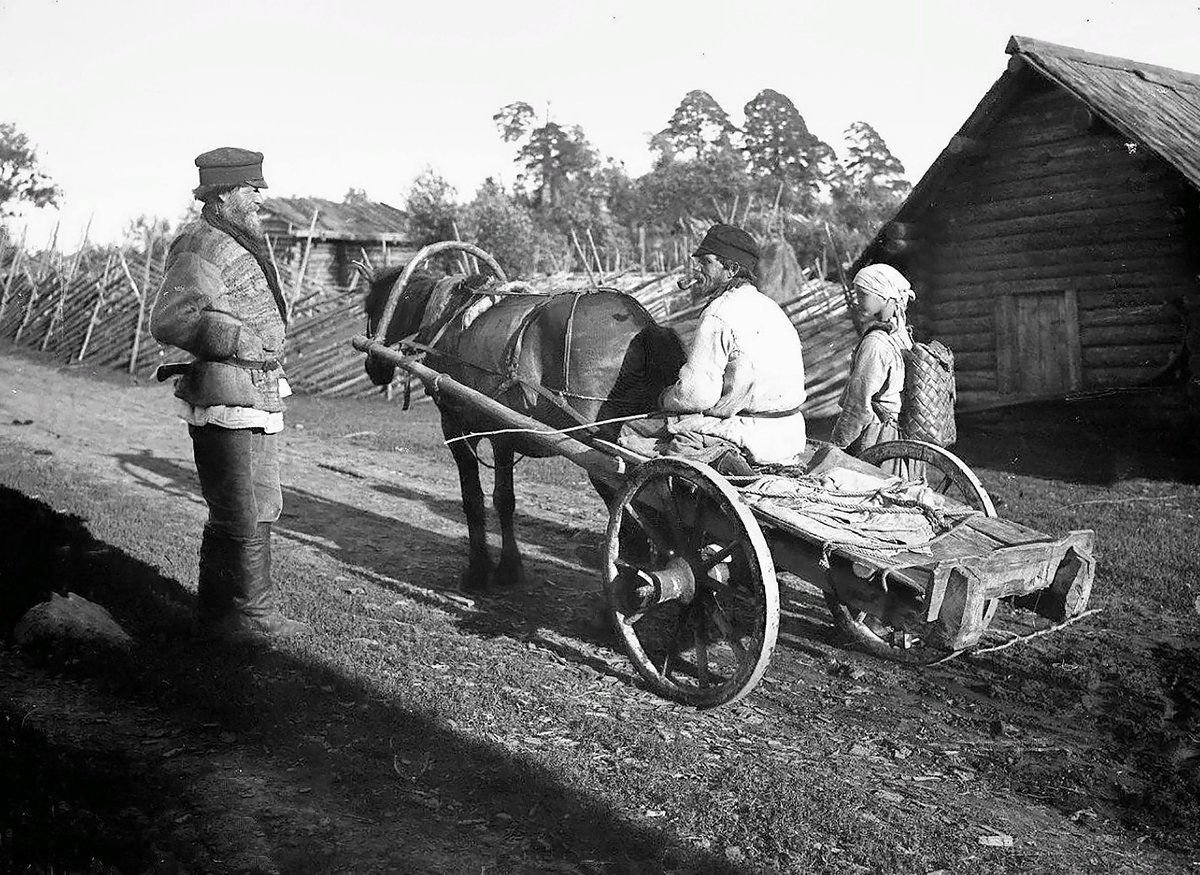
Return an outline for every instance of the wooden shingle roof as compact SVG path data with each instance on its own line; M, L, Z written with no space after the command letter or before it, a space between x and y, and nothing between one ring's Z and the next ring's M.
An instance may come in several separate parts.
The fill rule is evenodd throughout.
M904 222L921 212L976 138L986 140L986 131L1031 75L1037 75L1064 89L1122 135L1145 146L1181 173L1192 185L1200 189L1200 75L1101 54L1022 36L1011 36L1005 51L1015 57L915 186L892 220ZM852 266L852 273L875 259L885 234L882 227Z
M1117 130L1131 139L1143 143L1200 189L1200 75L1085 51L1021 36L1012 36L1006 52L1026 61L1035 69L1070 92Z
M298 237L307 237L314 213L318 216L312 235L315 240L373 241L407 242L410 238L406 213L384 203L343 203L317 198L296 197L290 198L275 197L266 199L262 208L264 229L271 234Z

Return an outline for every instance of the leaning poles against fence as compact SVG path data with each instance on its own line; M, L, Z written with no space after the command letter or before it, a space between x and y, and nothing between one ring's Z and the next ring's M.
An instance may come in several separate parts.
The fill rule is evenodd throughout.
M21 241L9 266L8 272L0 298L0 321L2 321L4 312L8 302L15 277L22 267L22 262L25 255L25 246L27 235L27 226L22 233Z
M144 318L145 302L143 291L138 286L131 273L123 252L118 251L118 256L126 278L138 302L138 310L136 323L129 361L128 370L130 374L136 373L136 364L142 324Z
M100 282L97 288L97 296L91 314L76 360L78 362L82 362L91 340L100 310L105 301L105 292L107 288L114 257L114 253L110 250L106 257L105 265Z
M87 245L90 234L90 230L93 217L89 216L78 248L72 260L64 280L60 273L60 288L57 304L52 313L40 346L40 350L44 351L48 348L54 329L63 323L66 301L77 274L79 265Z

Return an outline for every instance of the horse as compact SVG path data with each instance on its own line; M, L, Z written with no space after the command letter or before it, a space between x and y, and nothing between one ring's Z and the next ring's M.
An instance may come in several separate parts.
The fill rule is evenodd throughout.
M605 421L654 412L660 391L675 382L686 356L676 331L660 325L634 297L615 290L537 294L523 284L495 281L478 273L454 275L440 279L413 269L434 252L456 247L483 256L500 280L504 273L486 253L468 244L435 244L418 253L405 269L393 268L372 277L365 303L369 336L390 346L405 338L416 342L407 349L423 349L425 365L552 428L576 428L585 423L599 423L589 430L596 437L615 442L622 423ZM469 557L460 584L468 592L523 583L523 563L515 529L514 463L517 456L546 457L553 452L516 433L490 435L494 461L493 505L500 521L502 544L499 562L493 567L486 538L486 518L477 451L479 432L496 431L498 424L481 412L442 403L431 391L440 411L442 430L458 469L463 509L469 530ZM396 366L368 354L365 369L374 385L391 384ZM613 489L592 477L593 486L608 505ZM380 326L392 303L388 325Z

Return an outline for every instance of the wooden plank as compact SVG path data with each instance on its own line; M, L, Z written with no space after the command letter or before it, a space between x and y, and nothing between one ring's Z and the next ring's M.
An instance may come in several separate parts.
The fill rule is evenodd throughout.
M993 317L991 311L985 314L953 317L944 317L945 309L940 305L935 307L931 321L931 328L936 337L955 336L993 332Z
M987 517L981 514L967 518L964 525L993 539L1001 545L1007 547L1032 543L1043 543L1053 540L1049 535L1014 521L997 517Z
M958 392L982 390L997 391L997 375L994 369L986 371L966 371L958 369L956 361L955 381Z
M1156 258L1170 264L1185 264L1189 253L1188 241L1181 234L1168 237L1084 244L1077 246L1064 246L1057 249L1037 250L1018 248L989 255L970 255L952 246L941 246L930 251L927 266L934 271L967 271L976 276L1002 271L1059 269L1056 273L1087 272L1091 264L1123 264L1129 261Z
M1082 352L1083 365L1088 369L1113 367L1142 368L1157 368L1167 364L1178 348L1178 344L1165 344L1125 345L1098 347L1085 347Z
M970 258L991 256L1015 250L1028 251L1046 251L1083 246L1094 246L1138 240L1166 240L1184 235L1183 226L1177 222L1165 220L1157 222L1130 222L1126 216L1112 216L1112 221L1086 223L1065 227L1039 227L1013 233L994 233L977 237L953 235L943 235L927 248L927 252L948 253Z
M951 349L956 355L960 353L992 351L996 348L995 333L991 331L965 333L961 332L947 332L938 330L934 336Z
M1114 323L1096 327L1081 325L1079 331L1081 346L1092 347L1135 344L1140 345L1164 344L1169 345L1181 343L1185 334L1183 322L1145 324L1130 320L1128 324Z
M1098 196L1144 194L1159 190L1168 197L1183 193L1176 178L1164 171L1148 174L1136 166L1113 165L1102 169L1086 164L1070 165L1060 161L1026 174L975 172L961 184L938 196L939 209L1008 200L1031 198L1060 198L1072 194L1087 194L1089 199Z
M1017 355L1017 342L1016 329L1017 323L1016 300L1014 295L1002 295L996 302L993 320L996 334L995 363L996 385L997 391L1002 395L1014 394L1019 391L1019 367Z
M1081 330L1091 333L1095 332L1098 339L1104 337L1104 332L1113 326L1156 328L1162 330L1182 325L1180 315L1175 308L1165 303L1153 303L1129 306L1108 307L1102 306L1086 306L1095 299L1093 295L1085 295L1078 301ZM1159 286L1146 291L1159 292Z
M969 214L955 215L937 215L935 233L931 240L945 242L978 238L999 238L1007 235L1048 231L1052 232L1085 229L1095 222L1096 214L1095 206L1052 213L1025 214L1006 217L984 217ZM1170 212L1164 213L1164 203L1151 201L1146 203L1127 205L1121 209L1122 216L1129 225L1157 224L1173 216ZM927 220L933 223L935 219L931 217Z
M1084 376L1084 389L1098 389L1137 386L1155 374L1162 365L1144 366L1125 366L1117 367L1111 366L1103 367L1088 365L1085 361Z
M1179 277L1190 272L1190 264L1182 255L1177 258L1152 257L1119 259L1099 262L1055 264L1037 267L1019 267L972 272L968 270L944 270L933 273L938 287L956 287L961 298L976 293L985 295L1001 293L1039 293L1060 290L1064 280L1069 279L1073 286L1079 287L1079 280L1090 279L1092 286L1106 282L1119 287L1121 275L1144 281L1148 278L1159 277L1177 281Z
M1063 352L1067 369L1066 376L1067 388L1074 390L1082 387L1082 364L1077 293L1072 287L1065 290L1062 302L1063 309L1062 318L1065 340Z
M1021 243L1019 238L985 241L943 242L927 250L925 261L934 270L968 265L973 272L1009 267L1050 265L1069 262L1084 264L1099 261L1111 261L1174 253L1185 258L1190 246L1181 227L1160 223L1152 235L1147 233L1122 235L1122 228L1096 221L1090 240L1081 235L1077 242L1072 243L1064 239L1052 243L1049 235L1044 243L1032 244ZM1102 236L1097 229L1109 226L1110 234Z
M1016 380L1017 391L1023 393L1044 394L1061 388L1051 382L1047 374L1046 340L1044 336L1044 322L1041 305L1047 296L1041 295L1015 298L1015 347L1018 372Z
M1028 192L1022 190L1011 194L1003 193L995 197L993 192L966 193L961 197L940 201L938 205L938 218L947 223L966 220L976 222L991 219L1017 218L1034 214L1045 216L1087 210L1113 209L1139 205L1171 205L1181 203L1188 190L1155 188L1144 191L1128 191L1101 187L1074 191L1048 189L1044 186L1038 192L1031 183Z

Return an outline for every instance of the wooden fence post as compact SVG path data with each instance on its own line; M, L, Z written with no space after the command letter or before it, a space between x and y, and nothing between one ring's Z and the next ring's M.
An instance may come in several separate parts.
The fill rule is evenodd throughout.
M601 280L603 282L605 270L600 258L590 227L585 229L587 237L589 241L592 253L595 260L596 268Z
M91 315L76 361L82 362L90 342L98 316L99 311L104 301L104 295L107 285L113 259L113 254L111 249L107 256L104 271L97 292L97 299L93 307Z
M31 318L33 306L37 296L38 289L38 285L32 274L29 270L27 266L23 265L23 269L26 277L30 285L30 296L28 300L23 318L14 336L14 342L19 342L21 335Z
M310 255L312 241L319 212L319 208L314 208L314 210L308 231L299 271L294 281L292 293L292 299L295 300L299 296L304 279Z
M574 227L571 230L571 237L576 251L583 264L583 266L594 288L599 288L597 281L593 273L587 257L584 253Z
M278 265L272 239L270 235L264 235L266 240L270 260L273 270L275 271L276 279L282 290L282 277Z
M68 270L65 281L62 282L57 305L53 311L40 347L41 351L45 351L48 347L54 328L64 320L65 302L75 278L82 255L90 234L90 227L92 220L90 216L82 236L80 244Z
M25 253L25 245L27 233L27 225L22 234L21 242L12 261L9 266L9 270L5 283L2 294L0 294L0 320L2 320L14 279L21 267Z
M131 350L129 368L129 374L136 374L136 363L140 342L141 326L144 318L145 302L144 294L138 287L131 274L129 267L122 251L118 250L118 256L125 275L139 303L138 312Z

